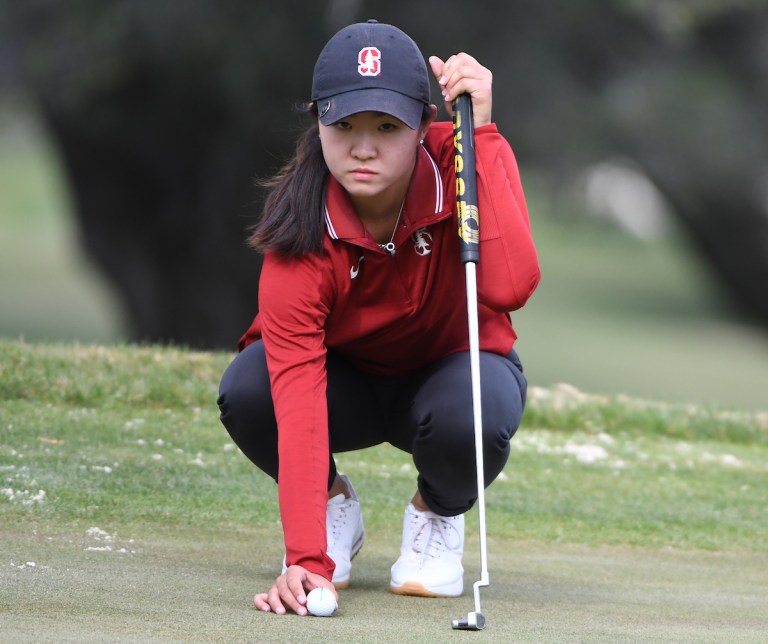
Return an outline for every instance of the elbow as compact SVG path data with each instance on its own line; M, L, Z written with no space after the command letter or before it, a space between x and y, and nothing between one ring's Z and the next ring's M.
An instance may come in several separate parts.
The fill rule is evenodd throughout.
M541 273L538 262L527 270L522 272L518 272L507 279L496 281L480 291L478 296L480 303L494 311L504 313L515 311L523 307L537 288L541 278Z
M541 277L541 271L538 262L529 273L525 288L523 290L518 296L517 300L515 303L515 308L507 309L511 311L517 310L523 307L539 285Z

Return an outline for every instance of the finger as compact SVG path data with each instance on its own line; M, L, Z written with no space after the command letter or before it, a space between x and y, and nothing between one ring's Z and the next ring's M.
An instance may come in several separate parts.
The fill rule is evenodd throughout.
M430 58L430 64L436 79L440 87L441 92L445 98L446 91L446 87L450 87L461 77L457 75L461 64L456 54L444 62L436 56Z
M283 599L290 609L300 615L307 615L306 602L306 596L303 584L303 577L295 576L291 576L287 584L288 591L283 597Z
M269 594L265 593L261 593L254 595L253 602L254 600L254 606L259 610L265 612L271 612L271 607L267 600Z
M267 595L266 602L272 611L278 615L282 615L286 613L286 609L281 599L281 594L278 587L278 581L282 578L278 578L269 591Z
M332 582L321 576L313 573L307 573L307 577L304 583L304 588L308 593L317 588L323 588L329 590L334 596L338 605L339 596Z
M483 68L472 56L462 52L451 56L445 62L441 70L441 77L437 81L443 86L449 84L451 78L464 75L477 75L477 71Z
M278 590L280 598L285 607L292 610L299 615L307 615L306 605L306 595L304 589L304 582L307 577L307 571L299 566L291 566L285 574L277 578L275 585Z
M463 78L444 90L444 97L446 101L452 101L460 95L465 93L471 95L474 104L485 102L489 96L489 92L486 85L475 79L471 79Z
M450 106L451 101L449 95L445 88L450 84L454 74L455 64L455 56L452 56L441 65L440 65L438 69L433 68L437 82L450 114L451 113ZM449 63L453 63L450 66Z
M441 77L438 81L448 101L462 93L482 93L490 90L492 76L489 70L484 67L475 59L467 54L463 53L450 57L443 67Z
M453 73L448 77L444 86L442 86L444 96L446 100L450 100L462 93L470 93L475 97L480 98L490 93L492 84L492 75L476 69L468 70L459 69Z
M439 80L442 74L442 70L444 65L444 61L438 57L433 55L429 57L429 63L436 80L440 81Z

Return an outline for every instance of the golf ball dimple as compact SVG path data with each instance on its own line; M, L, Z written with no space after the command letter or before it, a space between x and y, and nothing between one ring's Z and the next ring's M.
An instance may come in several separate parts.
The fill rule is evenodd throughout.
M324 617L331 616L335 611L337 607L337 603L333 594L330 590L323 588L316 588L308 593L306 605L307 609L312 615Z

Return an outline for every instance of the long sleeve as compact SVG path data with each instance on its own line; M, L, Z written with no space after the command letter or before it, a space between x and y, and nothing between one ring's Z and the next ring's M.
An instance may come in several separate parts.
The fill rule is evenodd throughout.
M516 160L508 143L491 125L476 132L476 151L478 182L478 205L480 221L481 254L478 269L478 296L481 303L496 311L511 312L522 307L534 291L540 281L540 267L530 228L529 218Z
M475 151L478 182L478 200L480 239L480 259L478 265L478 302L496 312L508 312L521 308L536 288L540 279L539 263L531 232L526 202L515 157L508 142L498 131L495 123L475 129ZM454 154L451 123L439 123L432 126L430 141L440 161L441 167L452 170ZM455 184L445 198L455 200Z
M266 353L278 430L279 473L278 478L278 493L285 540L287 565L296 564L331 579L335 565L326 553L326 513L329 460L329 443L326 386L324 327L329 308L328 296L322 292L319 271L323 271L321 258L309 257L298 260L283 260L269 253L265 258L259 296L261 324Z

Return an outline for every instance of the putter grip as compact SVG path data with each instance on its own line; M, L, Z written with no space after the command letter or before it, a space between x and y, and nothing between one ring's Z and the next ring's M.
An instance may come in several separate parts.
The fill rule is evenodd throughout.
M469 262L479 263L479 227L476 171L474 141L474 130L471 97L464 92L453 101L453 118L458 226L461 262L465 264Z

